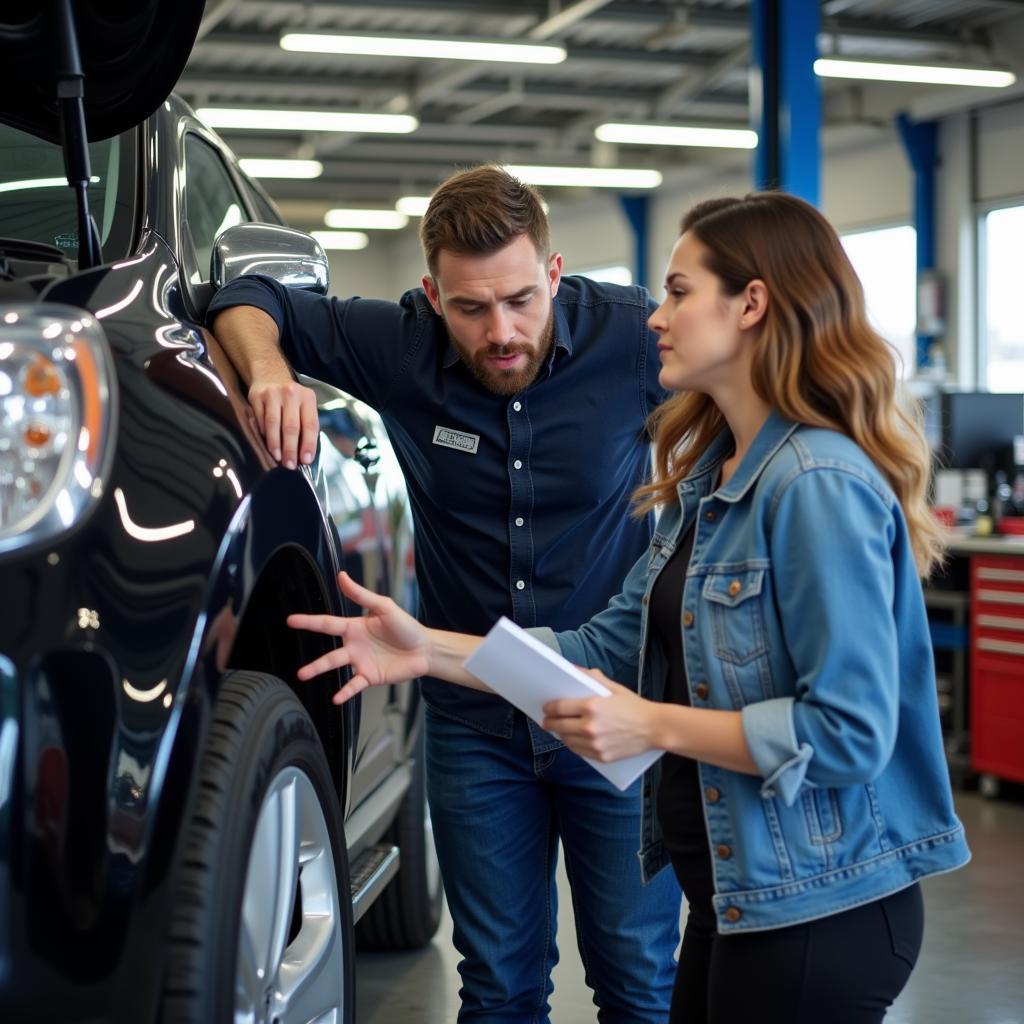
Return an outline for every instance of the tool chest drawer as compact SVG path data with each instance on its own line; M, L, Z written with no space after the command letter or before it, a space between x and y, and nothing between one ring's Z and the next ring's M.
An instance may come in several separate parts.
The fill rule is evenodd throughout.
M977 556L971 559L971 733L972 767L977 771L1024 783L1024 557Z

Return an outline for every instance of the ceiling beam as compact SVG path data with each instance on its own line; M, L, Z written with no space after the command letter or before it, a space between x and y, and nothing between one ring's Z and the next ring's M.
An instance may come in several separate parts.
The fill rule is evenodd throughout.
M200 41L239 5L240 0L217 0L209 5L203 14L196 38L196 44Z
M556 37L601 8L607 6L610 0L578 0L567 7L545 19L528 31L527 37L533 40L544 40Z
M388 15L400 17L426 13L466 18L467 23L479 22L481 17L494 17L504 24L522 24L525 19L533 18L540 24L550 20L547 0L528 0L515 4L482 4L477 0L382 0L372 3L311 3L307 0L246 0L240 9L256 24L269 18L291 21L297 25L315 23L322 29L329 30L332 13L337 12L339 23L353 29L353 22L361 18L371 19L376 23ZM830 15L823 11L823 27L826 31L869 38L874 35L883 35L889 38L950 45L964 41L963 22L971 22L970 16L964 18L958 27L948 16L944 20L949 29L931 28L921 31L907 24L907 18L859 18L843 12ZM619 0L601 3L587 14L588 26L644 26L651 28L670 23L679 9L678 2L640 3ZM744 8L701 8L687 5L686 14L692 28L748 34L750 13ZM1024 12L1023 0L972 0L971 14L982 8L1010 14Z
M389 88L400 91L400 83L384 84L376 81L359 92L358 81L290 76L281 78L269 75L239 77L230 73L197 71L186 73L175 90L189 102L198 96L204 105L209 102L232 105L259 102L266 106L304 102L328 109L344 109L350 96L360 109L378 106L382 96L388 95ZM585 90L573 90L568 83L562 88L524 82L518 104L525 109L544 111L572 111L601 110L611 107L646 115L661 94L658 88L589 87ZM699 101L692 106L693 116L745 122L747 115L746 99L742 97L736 101L720 100ZM461 106L485 103L508 94L508 83L479 82L460 90L451 101ZM415 134L420 138L428 129L428 124L422 124Z
M659 95L653 106L652 112L655 118L664 119L670 118L677 108L686 101L713 87L720 81L736 69L747 64L750 54L750 44L745 42L724 54L710 67L702 72L684 76L679 82L664 89Z

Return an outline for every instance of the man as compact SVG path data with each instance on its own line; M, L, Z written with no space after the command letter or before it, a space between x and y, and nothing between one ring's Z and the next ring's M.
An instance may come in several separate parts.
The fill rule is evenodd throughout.
M361 299L337 300L289 290L266 278L242 278L216 295L207 318L249 387L249 397L271 452L288 467L312 460L317 434L315 396L295 383L278 346L298 370L342 387L380 411L406 475L415 518L421 620L433 627L484 634L501 614L524 626L576 627L607 604L649 542L651 522L628 517L629 498L650 465L644 422L661 395L656 340L645 324L654 305L644 290L561 276L562 256L550 252L547 221L537 194L497 167L479 167L453 175L434 194L420 230L429 273L397 303ZM461 961L461 1023L548 1021L551 969L557 961L555 865L560 840L572 889L580 952L602 1022L665 1022L670 1001L681 894L667 871L643 888L638 860L641 782L622 795L561 743L495 696L425 679L427 785L437 849Z

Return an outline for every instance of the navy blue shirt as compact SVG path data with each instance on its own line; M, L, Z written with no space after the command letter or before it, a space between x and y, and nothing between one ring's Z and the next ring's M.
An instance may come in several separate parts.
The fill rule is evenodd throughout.
M649 476L650 452L645 431L646 417L665 394L658 384L657 338L645 324L655 304L645 289L563 276L554 304L554 342L549 360L529 387L512 396L493 394L475 380L450 343L444 325L420 288L406 292L398 303L360 298L341 300L285 288L268 277L243 277L221 289L209 306L208 321L227 306L256 305L278 324L283 352L297 370L335 385L379 410L405 475L413 511L421 620L431 627L483 635L502 614L524 627L547 625L558 631L577 627L606 606L650 541L652 522L628 516L630 493ZM428 679L423 694L432 708L495 735L511 736L514 710L499 697Z

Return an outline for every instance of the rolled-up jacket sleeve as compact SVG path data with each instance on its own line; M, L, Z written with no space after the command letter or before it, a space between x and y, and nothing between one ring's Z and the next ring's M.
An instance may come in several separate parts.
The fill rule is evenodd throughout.
M531 633L573 663L585 667L598 669L614 680L633 689L637 689L640 646L642 602L646 588L650 553L645 552L630 570L620 593L611 600L606 608L576 630L556 632L546 627L531 628Z
M408 292L399 303L354 297L344 300L286 287L264 275L247 275L230 282L214 296L207 313L207 324L214 327L217 314L230 307L244 305L258 307L276 322L283 354L298 371L336 385L381 411L385 408L395 384L403 372L415 347L421 343L432 327L428 317L419 315Z
M770 519L770 546L775 597L787 651L795 669L795 692L745 706L742 711L743 733L764 781L762 791L792 805L803 787L836 787L868 782L881 772L893 752L898 722L900 667L894 607L894 544L907 543L906 531L898 531L895 503L855 473L830 466L801 471L783 488Z

